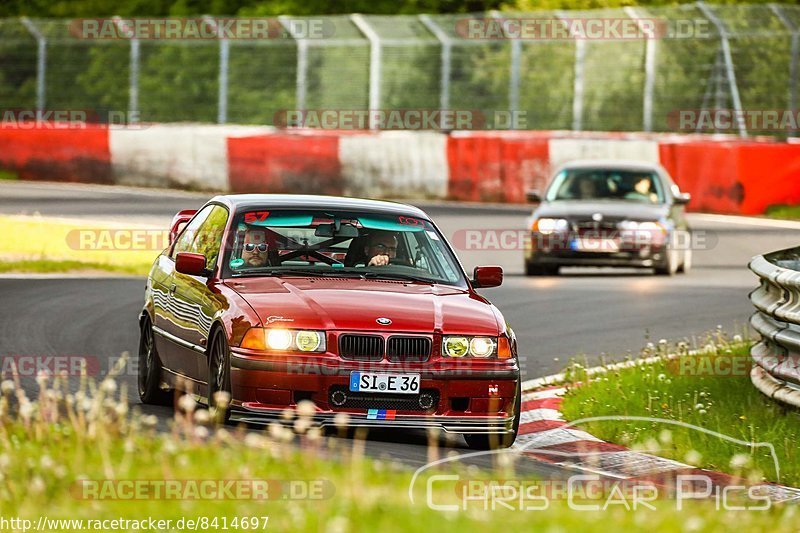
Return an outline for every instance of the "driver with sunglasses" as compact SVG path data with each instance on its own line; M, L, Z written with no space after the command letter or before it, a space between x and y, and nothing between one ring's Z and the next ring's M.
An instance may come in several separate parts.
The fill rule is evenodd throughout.
M247 267L261 267L267 264L268 257L267 255L268 247L265 241L265 234L263 230L248 229L245 234L243 243L242 254L242 259Z

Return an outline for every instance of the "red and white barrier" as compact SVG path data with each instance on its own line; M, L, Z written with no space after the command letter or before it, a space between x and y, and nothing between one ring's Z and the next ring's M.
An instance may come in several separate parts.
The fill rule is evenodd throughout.
M208 190L228 190L228 155L227 140L245 135L251 136L271 132L272 128L244 126L224 126L181 124L169 125L146 125L140 128L113 128L108 130L112 166L115 183L127 185L182 188Z
M687 135L545 131L504 132L354 131L305 130L279 130L269 127L178 124L174 125L145 125L129 129L92 126L76 129L10 127L0 128L0 167L17 172L21 179L92 182L239 192L341 194L367 197L449 199L467 201L524 202L526 189L543 189L556 166L575 159L629 159L662 163L682 188L693 195L691 210L746 215L761 214L771 204L800 204L800 144L763 141L742 141L726 137Z

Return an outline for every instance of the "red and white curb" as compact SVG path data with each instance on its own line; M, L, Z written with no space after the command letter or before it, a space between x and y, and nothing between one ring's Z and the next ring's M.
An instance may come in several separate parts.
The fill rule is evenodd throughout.
M604 478L615 480L646 482L665 487L675 487L679 477L696 476L709 480L714 488L722 488L734 485L752 485L745 480L728 474L702 469L676 461L644 453L633 451L623 446L606 442L584 431L571 426L560 411L566 387L551 387L523 393L519 434L512 449L532 459L551 464L586 475L597 475ZM800 489L771 483L760 483L758 487L758 495L768 496L772 503L800 502Z

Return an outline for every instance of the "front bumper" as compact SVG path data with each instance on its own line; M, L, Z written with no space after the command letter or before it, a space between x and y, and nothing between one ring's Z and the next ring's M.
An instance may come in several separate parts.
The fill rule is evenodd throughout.
M616 241L617 250L599 249L595 251L586 251L576 250L565 244L571 242L578 235L571 235L560 240L552 247L546 246L548 240L544 239L545 245L541 245L543 237L534 233L531 238L531 245L525 249L525 262L530 265L588 266L599 266L653 268L665 261L667 249L664 242L655 242L651 244L632 244Z
M334 427L337 413L347 413L349 427L382 427L423 429L436 428L449 433L468 433L505 434L513 432L514 419L521 400L518 395L519 369L515 359L504 361L481 361L469 366L462 361L431 361L424 363L390 363L386 362L364 363L328 357L299 356L264 358L233 349L231 355L232 420L256 424L282 421L287 408L292 408L303 400L311 400L317 408L312 422L323 427ZM415 373L420 375L420 395L349 393L350 372L355 372ZM343 391L352 397L352 404L334 405L335 391ZM428 409L411 404L424 394L436 400Z
M353 412L348 412L346 428L382 428L405 429L438 429L447 433L464 434L494 434L501 435L513 433L514 415L506 416L428 416L398 415L392 420L369 418L369 414ZM286 421L281 415L284 411L259 407L245 406L239 406L231 412L231 421L259 425L264 425L274 422L286 423ZM324 428L332 428L337 427L335 418L338 413L330 412L316 414L311 420L312 424Z

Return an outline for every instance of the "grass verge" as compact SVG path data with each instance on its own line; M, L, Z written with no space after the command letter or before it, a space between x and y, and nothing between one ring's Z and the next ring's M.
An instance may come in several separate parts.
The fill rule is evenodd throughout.
M800 220L800 205L772 205L767 208L765 215L772 218L794 220Z
M672 348L662 342L658 349L665 353L674 350L684 353L677 359L610 371L589 377L579 364L569 370L573 384L564 399L563 412L567 420L576 421L584 418L606 416L650 417L656 420L646 422L625 420L597 421L579 425L599 438L705 468L800 487L800 451L797 446L800 436L800 420L796 412L788 411L758 392L750 382L749 344L738 337L730 341L718 331L698 355L688 355L685 344ZM780 470L780 478L768 449L729 441L691 428L673 425L659 420L675 421L704 428L747 443L769 443L774 446Z
M160 250L151 245L162 241L151 237L155 234L155 230L151 230L90 221L85 222L35 216L0 216L0 235L4 236L0 241L0 272L25 272L42 273L96 271L137 275L146 275ZM138 231L146 237L137 243L131 237L133 231Z
M408 497L412 471L388 458L377 460L366 459L363 440L326 438L305 423L308 405L291 412L295 432L276 424L263 433L213 425L216 414L203 409L186 396L180 399L168 431L157 431L155 416L141 414L137 405L130 405L126 388L107 378L96 388L82 380L76 392L58 377L52 383L40 376L38 398L29 399L17 381L3 381L0 410L0 516L24 518L38 525L40 517L47 517L46 531L79 530L77 522L56 522L52 520L83 520L84 530L89 520L171 520L172 525L162 530L185 531L191 526L176 527L180 520L206 520L204 530L227 530L330 531L411 531L434 528L438 531L481 531L498 526L521 530L604 530L610 526L665 531L716 530L735 527L755 530L790 531L796 528L796 507L777 507L764 512L723 512L708 502L691 502L679 511L673 501L651 502L658 507L632 510L616 503L605 510L575 511L563 499L541 506L542 501L528 502L525 509L512 500L496 506L477 498L454 510L442 511L430 508L428 501L441 505L459 501L453 484L430 478L431 473L456 475L460 481L513 478L513 463L499 464L496 471L479 472L454 462L446 469L427 471L414 485L415 504ZM142 482L149 488L159 481L181 484L177 494L185 495L195 481L241 482L270 480L266 498L153 497L153 489L133 499L119 480ZM431 445L428 457L436 458L442 452ZM126 528L107 522L102 529ZM316 482L322 490L308 490ZM262 517L268 517L266 529Z

